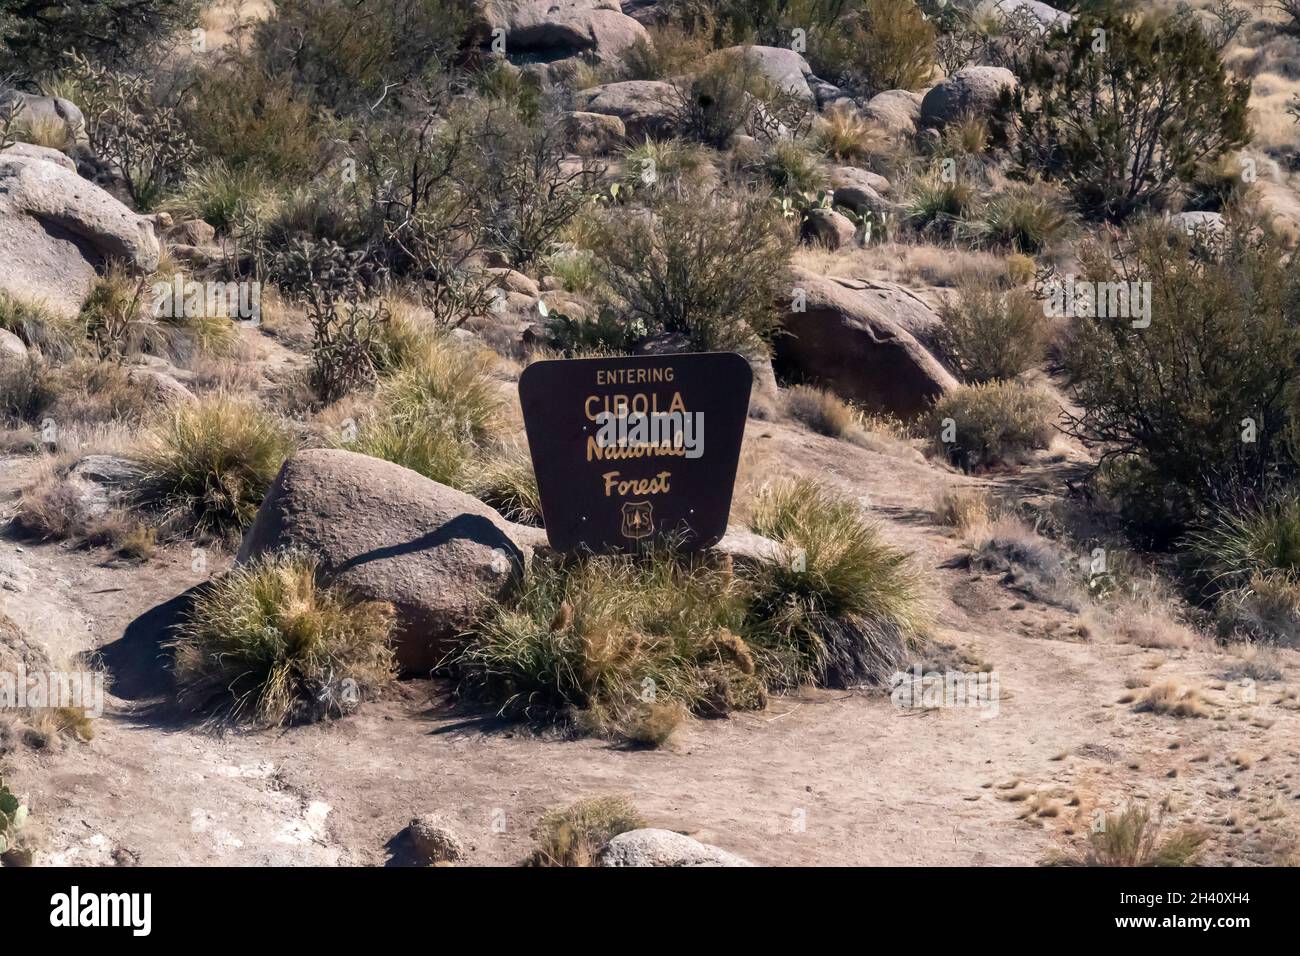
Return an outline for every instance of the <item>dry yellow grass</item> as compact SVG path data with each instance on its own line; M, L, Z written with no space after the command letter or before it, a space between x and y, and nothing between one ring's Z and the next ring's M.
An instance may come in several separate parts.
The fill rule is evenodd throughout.
M1137 704L1135 709L1168 716L1198 718L1207 716L1208 712L1198 690L1170 679L1150 688Z
M909 285L953 287L962 276L969 274L1002 275L1006 269L1005 257L955 246L921 245L888 242L832 252L814 247L802 247L794 253L793 264L823 275L843 277L883 279Z

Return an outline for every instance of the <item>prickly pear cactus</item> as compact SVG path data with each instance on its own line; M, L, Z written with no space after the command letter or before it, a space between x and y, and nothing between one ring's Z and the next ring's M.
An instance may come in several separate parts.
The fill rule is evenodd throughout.
M0 778L0 854L6 853L15 845L18 834L27 820L28 810L4 784L3 778Z

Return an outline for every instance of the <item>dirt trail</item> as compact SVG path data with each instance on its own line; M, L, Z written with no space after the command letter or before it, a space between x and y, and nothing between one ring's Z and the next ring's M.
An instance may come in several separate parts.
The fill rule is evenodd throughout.
M151 717L148 702L167 688L159 654L160 628L184 592L229 562L217 555L197 574L188 547L163 551L146 565L107 563L64 547L0 541L0 569L22 567L22 589L0 588L0 607L42 635L41 621L60 622L61 639L98 652L121 677L94 741L52 754L20 756L11 776L16 789L28 796L48 862L176 864L382 864L390 860L389 842L415 812L440 809L458 820L473 863L517 863L530 848L529 830L544 810L595 794L627 793L653 824L679 829L764 864L1034 864L1078 839L1097 809L1114 810L1130 797L1173 797L1177 820L1209 826L1216 836L1211 853L1218 862L1276 861L1295 832L1300 706L1282 692L1300 676L1296 652L1282 652L1283 680L1259 686L1254 702L1220 677L1230 658L1212 645L1158 652L1078 635L1073 613L1023 600L990 577L952 566L961 547L927 516L936 492L961 478L914 459L871 451L776 424L751 422L750 440L766 461L782 460L862 496L894 544L910 549L929 574L941 639L996 670L1002 694L996 717L971 709L899 709L881 692L812 692L773 699L766 712L717 721L692 721L668 751L631 751L602 741L544 739L484 717L450 711L437 682L408 682L393 696L346 720L282 732L212 736L190 725L170 726ZM1201 685L1212 716L1185 720L1140 713L1118 701L1135 674ZM30 463L0 460L0 509L10 505Z

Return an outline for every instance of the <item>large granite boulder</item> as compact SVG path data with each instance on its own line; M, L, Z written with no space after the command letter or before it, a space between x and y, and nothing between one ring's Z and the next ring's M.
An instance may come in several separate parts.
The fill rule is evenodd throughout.
M286 461L244 539L236 560L242 564L261 554L287 548L303 549L318 557L324 580L344 586L360 598L390 602L397 611L396 647L399 664L407 673L426 673L438 663L457 637L490 600L507 597L531 556L531 549L512 538L512 525L479 500L390 462L339 449L315 449L299 452Z
M895 283L827 277L796 268L791 282L797 291L783 318L784 333L775 339L777 373L826 386L844 398L874 409L908 417L925 409L934 399L958 384L918 338L933 330L940 320L922 300Z
M942 126L967 114L982 117L991 117L1004 90L1016 91L1018 82L1014 74L1006 68L990 66L972 66L957 71L927 92L921 104L921 124L927 126Z
M639 22L624 14L615 0L526 0L512 9L502 11L506 32L506 51L508 56L521 56L535 62L551 62L585 55L600 62L612 62L637 42L650 43L649 33Z
M0 279L0 290L21 298L43 301L58 313L76 315L97 274L110 260L119 262L134 274L147 275L157 268L160 253L158 240L149 220L132 212L107 192L63 166L41 158L6 151L0 155Z

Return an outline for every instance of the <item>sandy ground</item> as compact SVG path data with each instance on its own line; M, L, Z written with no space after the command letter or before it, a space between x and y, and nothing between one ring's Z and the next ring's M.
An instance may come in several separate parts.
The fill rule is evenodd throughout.
M600 740L559 740L451 707L440 682L405 682L391 697L341 721L285 731L218 735L153 716L169 688L158 645L181 594L228 565L229 557L212 554L197 573L188 547L162 551L145 565L104 561L97 553L0 539L0 608L54 647L97 652L114 678L111 706L90 743L16 756L8 779L30 804L43 862L89 864L382 864L396 862L393 839L416 812L439 810L456 819L473 863L511 864L531 847L530 831L543 811L592 795L627 794L654 825L678 829L764 864L1036 864L1078 843L1099 810L1114 811L1133 798L1173 799L1169 820L1210 829L1210 863L1287 862L1297 833L1300 703L1284 694L1300 678L1300 653L1281 652L1284 680L1256 687L1255 697L1221 678L1232 657L1206 640L1187 650L1147 650L1098 634L1080 635L1074 613L1026 600L990 577L956 566L961 544L928 513L936 493L954 482L973 482L907 456L871 451L778 424L750 421L746 459L752 467L783 460L861 497L894 543L912 550L928 574L941 640L996 670L1002 692L996 717L975 709L900 709L879 691L813 692L774 698L766 712L690 724L666 751L629 750ZM1185 720L1137 712L1121 700L1129 683L1175 679L1201 687L1211 715ZM31 459L0 459L0 509L8 509L36 463ZM1014 479L1031 495L1039 479L1029 472Z

